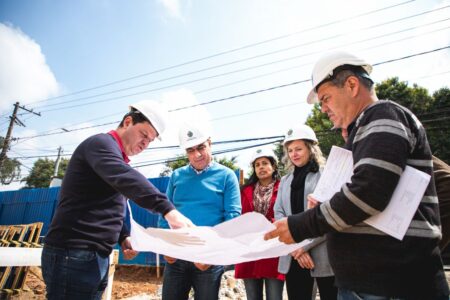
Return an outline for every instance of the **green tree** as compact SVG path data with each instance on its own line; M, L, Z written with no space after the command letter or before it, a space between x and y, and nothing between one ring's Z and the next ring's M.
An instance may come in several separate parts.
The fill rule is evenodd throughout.
M163 171L160 173L160 177L163 177L168 176L175 170L188 164L189 162L186 156L184 155L180 155L174 160L172 160L165 163L165 167Z
M23 188L43 188L48 187L53 176L54 170L55 161L54 161L47 158L43 159L38 159L34 164L31 170L29 175L22 180L26 182L26 186ZM62 157L59 167L57 177L61 178L64 176L69 160Z
M160 173L160 177L168 176L175 170L181 167L185 166L189 164L187 157L183 155L179 155L175 160L173 160L166 162L164 170ZM215 157L213 158L216 162L229 168L233 170L236 170L240 168L236 165L236 156L232 156L229 160L227 157L223 157L219 159Z
M278 162L278 164L277 164L280 175L280 176L284 176L287 172L285 165L283 161L284 151L282 142L280 142L275 144L274 152L277 158Z
M450 164L450 119L449 115L450 109L450 88L441 88L433 93L434 101L430 111L420 116L419 117L427 130L428 138L434 155L438 157L442 160Z
M417 115L430 110L432 106L434 101L433 97L429 96L428 90L415 84L411 88L406 81L400 81L398 77L393 77L385 80L375 86L376 92L379 99L391 100L396 102L409 109Z
M20 176L21 171L20 166L20 162L16 159L10 159L7 155L4 159L2 166L0 170L0 182L5 185L6 185L10 184L13 180L18 179ZM4 137L0 137L0 149L3 149Z

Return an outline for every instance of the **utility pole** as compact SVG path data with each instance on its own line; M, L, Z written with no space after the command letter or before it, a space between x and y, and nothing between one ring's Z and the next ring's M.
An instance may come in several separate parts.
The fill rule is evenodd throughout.
M3 143L3 147L1 152L0 155L0 170L2 170L4 159L5 161L6 155L6 154L9 148L9 144L11 140L11 136L14 124L17 124L24 127L26 126L18 119L17 114L19 108L29 112L37 115L40 116L40 113L36 113L31 110L27 109L24 107L19 105L19 101L14 104L14 108L12 116L10 116L10 123Z
M54 173L52 177L50 182L49 187L56 187L61 186L62 181L63 180L57 177L60 163L61 159L62 148L61 145L58 149L58 154L57 158L55 162L54 171Z
M61 145L58 149L58 155L56 160L55 163L53 178L57 177L60 163L61 159L61 156L62 148Z

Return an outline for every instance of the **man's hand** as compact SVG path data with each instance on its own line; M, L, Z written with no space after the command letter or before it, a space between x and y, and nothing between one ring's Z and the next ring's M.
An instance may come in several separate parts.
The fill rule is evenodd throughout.
M171 256L165 256L164 254L164 259L165 259L167 263L171 264L175 263L177 259L175 258L169 257Z
M194 227L195 225L188 218L181 214L178 210L174 209L175 210L172 210L168 213L164 215L164 217L167 221L168 222L171 229L174 229L186 227Z
M297 260L297 261L302 268L309 269L313 269L314 267L314 263L311 257L308 252L304 252Z
M293 238L289 230L287 219L288 218L283 218L273 223L276 227L274 230L269 232L264 235L264 239L267 240L278 237L278 240L286 244L291 244L296 243Z
M131 245L131 239L129 236L122 241L121 246L123 254L124 259L129 260L130 260L136 257L139 252L134 250L133 249Z
M313 199L312 194L308 194L310 195L307 195L307 209L313 208L314 207L320 204L320 202L314 198Z
M198 263L194 263L194 264L199 270L204 271L210 268L211 265Z

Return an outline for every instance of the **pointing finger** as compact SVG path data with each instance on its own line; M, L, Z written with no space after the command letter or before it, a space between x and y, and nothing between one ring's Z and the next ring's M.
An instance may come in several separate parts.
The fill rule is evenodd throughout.
M279 235L277 231L277 229L275 229L271 231L266 233L264 236L264 240L267 240L275 238L279 236Z

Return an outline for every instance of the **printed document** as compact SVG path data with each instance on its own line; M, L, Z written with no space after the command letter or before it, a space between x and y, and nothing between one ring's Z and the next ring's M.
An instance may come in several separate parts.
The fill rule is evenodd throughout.
M212 227L200 226L191 228L173 229L144 228L133 220L130 215L131 227L131 241L133 249L140 251L149 251L188 261L214 265L228 265L261 259L286 255L310 242L309 239L297 244L286 245L275 239L266 241L262 238L266 232L273 230L275 226L266 219L262 214L251 212Z
M404 171L401 176L398 184L388 205L382 213L371 217L364 222L400 240L402 240L417 209L430 180L430 175L408 166L406 166ZM353 161L351 151L339 147L333 146L321 177L312 196L316 199L322 202L329 200L336 192L340 191L342 185L350 182L353 174Z

